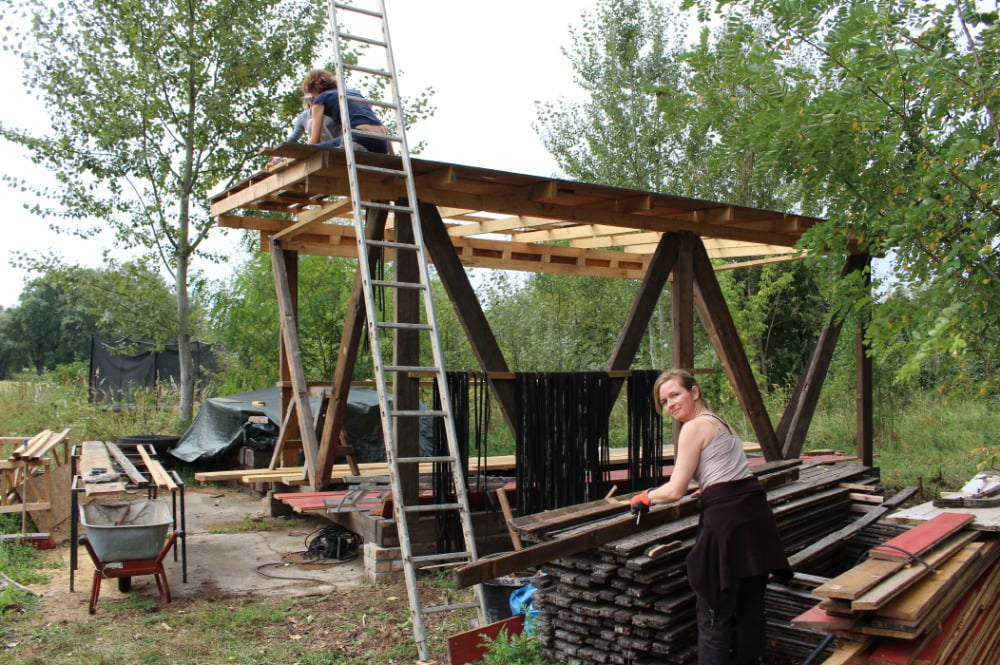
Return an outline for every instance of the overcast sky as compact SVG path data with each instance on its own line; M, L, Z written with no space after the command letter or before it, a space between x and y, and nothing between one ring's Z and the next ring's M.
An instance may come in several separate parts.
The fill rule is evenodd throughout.
M422 158L539 175L557 175L557 168L532 126L536 117L535 102L574 97L578 93L571 68L561 49L570 45L569 26L579 26L581 11L593 12L599 0L510 0L494 3L463 0L385 0L402 96L414 95L431 86L434 90L435 116L408 129L409 142L427 141ZM22 208L30 198L0 183L0 208L3 212L3 239L0 255L0 307L15 306L24 282L34 276L10 266L12 251L57 253L67 260L98 268L103 250L111 245L109 238L84 241L50 231L50 220L37 219ZM4 104L0 105L0 123L44 133L48 125L45 111L22 86L20 60L0 51L0 88L5 91ZM47 173L31 164L15 146L0 142L5 172L45 182ZM239 257L236 237L216 233L210 249ZM225 275L229 270L198 263L210 275Z

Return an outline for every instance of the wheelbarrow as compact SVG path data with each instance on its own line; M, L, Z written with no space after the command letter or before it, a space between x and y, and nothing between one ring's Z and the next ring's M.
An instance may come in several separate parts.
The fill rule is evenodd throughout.
M117 579L119 590L125 593L131 589L131 577L138 575L154 575L161 601L170 603L171 597L163 560L181 534L176 528L167 536L174 522L168 502L158 499L144 499L125 503L91 503L80 506L80 520L87 532L79 541L87 550L95 566L88 613L94 615L103 579Z

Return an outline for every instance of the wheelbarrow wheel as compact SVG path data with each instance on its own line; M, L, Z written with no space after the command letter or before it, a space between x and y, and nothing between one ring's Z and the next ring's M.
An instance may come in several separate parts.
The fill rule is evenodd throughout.
M123 593L127 593L131 590L132 582L132 578L127 576L117 578L117 583L119 591Z

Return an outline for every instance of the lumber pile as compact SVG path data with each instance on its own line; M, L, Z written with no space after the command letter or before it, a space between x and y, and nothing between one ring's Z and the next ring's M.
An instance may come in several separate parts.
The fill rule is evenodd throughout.
M971 512L941 512L867 552L867 559L814 589L813 594L822 599L792 621L796 625L826 632L840 638L836 651L825 661L826 665L992 665L1000 661L1000 538L989 530L978 530L972 525L975 515Z
M676 518L644 530L641 523L629 534L585 551L577 551L540 565L549 582L535 594L535 606L542 610L537 635L548 654L558 659L611 664L695 663L695 636L694 597L686 576L685 559L694 542L698 516L693 510L678 513ZM879 508L877 492L859 492L859 488L879 489L877 469L853 464L827 465L790 461L779 467L764 465L754 470L767 489L784 544L789 553L803 550ZM781 658L804 658L823 640L824 633L809 628L791 627L787 621L815 602L810 590L825 580L797 574L790 586L771 584L767 597L771 656L779 663ZM611 503L605 501L513 519L512 526L529 542L568 540L572 535L601 530L600 522L580 522L590 516L602 514ZM839 555L833 546L810 556L811 562L824 562ZM672 505L654 507L648 517L673 509ZM621 502L612 506L621 512Z

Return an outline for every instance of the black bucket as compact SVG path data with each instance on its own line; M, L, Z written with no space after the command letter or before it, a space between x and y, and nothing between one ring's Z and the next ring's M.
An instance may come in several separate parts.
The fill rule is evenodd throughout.
M483 583L483 604L487 623L494 623L514 616L510 607L510 597L513 591L527 585L535 578L531 575L514 575L494 578Z

